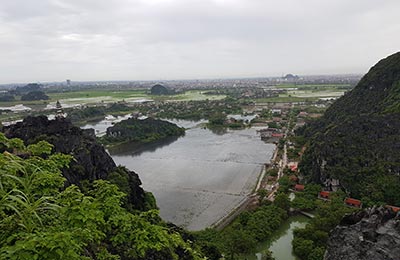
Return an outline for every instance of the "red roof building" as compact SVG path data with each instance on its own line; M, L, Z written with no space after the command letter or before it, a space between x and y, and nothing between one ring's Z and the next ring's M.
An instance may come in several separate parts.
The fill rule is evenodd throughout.
M298 114L300 117L304 117L308 115L308 113L304 111L302 111Z
M289 180L295 182L296 182L300 179L296 176L294 175L290 175L292 176L289 176Z
M325 199L329 199L330 193L329 191L322 191L319 193L319 197Z
M282 133L272 133L271 136L274 137L283 138L284 136L284 134Z
M298 184L296 184L294 188L296 192L297 191L304 191L304 187L305 189L304 185Z
M386 205L386 207L391 209L392 211L396 213L400 211L400 207L390 206L392 205Z
M345 201L344 201L346 205L354 207L361 208L362 206L362 202L359 200L351 198L346 198Z
M288 166L290 169L290 170L294 172L298 170L298 162L290 162L289 161Z

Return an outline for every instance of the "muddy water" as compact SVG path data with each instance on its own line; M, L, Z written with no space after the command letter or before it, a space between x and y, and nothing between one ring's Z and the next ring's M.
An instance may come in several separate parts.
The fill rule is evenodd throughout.
M189 128L184 136L177 139L171 139L153 144L138 147L133 145L126 145L118 149L114 149L109 152L117 164L121 164L138 173L142 181L144 189L150 191L155 195L160 211L160 215L166 220L187 228L191 230L199 230L208 227L227 214L241 202L253 189L264 163L270 160L275 146L261 141L254 128L239 130L215 131L204 129L199 122L181 121L175 121L178 125ZM103 123L98 126L103 127Z

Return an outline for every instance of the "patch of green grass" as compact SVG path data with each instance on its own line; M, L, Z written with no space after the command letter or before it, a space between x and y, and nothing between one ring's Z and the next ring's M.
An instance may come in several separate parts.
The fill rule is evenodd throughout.
M283 83L285 84L276 85L276 88L281 89L296 88L300 90L315 90L320 91L318 90L325 91L330 90L335 91L339 91L339 90L343 91L347 89L351 89L351 85L349 84L301 84Z
M305 90L294 90L292 91L288 91L288 95L295 97L305 97L303 98L312 97L336 97L341 96L345 93L342 91L336 91L338 90L329 91Z
M316 97L298 97L285 95L285 96L274 97L268 98L263 98L255 99L255 102L262 103L277 103L296 102L311 102L316 101L319 99Z
M78 98L88 98L105 97L109 97L117 99L121 99L133 97L148 97L146 90L139 89L141 90L125 90L121 91L107 90L92 90L76 91L57 93L48 93L49 97L53 100L67 99Z
M227 96L225 95L206 95L202 93L208 92L206 90L202 91L198 90L189 90L191 91L187 91L184 93L175 95L157 96L151 96L151 100L152 99L159 101L185 101L196 100L196 101L209 99L210 100L218 100L223 99Z

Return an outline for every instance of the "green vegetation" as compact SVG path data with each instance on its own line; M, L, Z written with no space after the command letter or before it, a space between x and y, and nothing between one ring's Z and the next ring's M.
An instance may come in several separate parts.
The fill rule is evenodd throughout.
M335 102L326 112L323 116L297 132L310 141L300 164L300 169L308 181L320 182L323 178L332 178L340 180L340 183L351 196L362 200L365 206L376 204L383 204L400 205L400 194L398 190L400 183L400 158L398 154L398 145L400 141L400 112L397 108L400 101L400 53L397 53L379 62L365 75L354 89Z
M322 260L323 258L329 233L333 228L337 226L344 215L355 211L355 209L347 207L342 203L345 196L343 192L330 193L330 201L318 200L315 194L319 189L319 185L307 185L303 196L302 193L296 193L296 197L291 206L301 209L302 205L309 209L314 209L313 213L315 216L307 226L303 229L298 229L294 230L294 238L292 242L294 252L301 260Z
M0 133L0 146L2 151L0 158L0 259L201 259L202 255L196 250L189 240L184 240L180 234L162 222L156 210L150 210L146 212L130 212L121 206L122 201L126 194L120 191L115 185L103 180L97 180L93 182L92 188L84 193L75 185L64 188L65 180L61 174L61 169L68 166L72 156L60 154L52 154L52 146L44 141L25 147L21 139L8 139Z
M278 94L280 95L274 95L270 97L256 98L255 101L259 103L272 103L295 102L316 102L319 98L328 97L335 97L342 96L344 91L350 90L353 87L349 84L305 84L301 85L293 84L282 84L274 87L280 90L285 91Z
M31 91L21 96L21 101L28 101L43 100L47 100L50 98L42 91Z
M151 87L150 93L153 95L167 95L174 94L174 91L160 84L157 84Z
M310 211L315 209L317 205L316 205L318 194L321 190L321 186L316 184L306 184L303 192L300 192L296 193L296 197L294 199L291 203L291 206L296 209L307 211Z
M88 98L111 97L117 99L140 98L146 98L150 97L146 94L146 90L142 89L124 90L115 91L115 90L92 89L88 90L73 91L57 92L52 92L48 93L49 97L53 100L79 99L84 98Z
M264 205L252 211L246 211L242 213L235 219L233 223L222 231L217 231L214 229L208 229L194 233L197 243L203 247L215 248L219 251L224 253L227 259L236 259L241 255L251 253L259 242L268 240L272 234L288 216L286 209L288 204L285 203L286 199L282 195L283 200L276 205ZM269 260L273 258L265 258Z
M127 113L133 110L133 109L129 107L124 104L118 103L113 103L113 104L105 106L86 107L82 109L66 109L68 119L75 124L80 124L85 123L89 121L96 121L104 119L107 114L111 114L116 115L123 113Z
M1 94L0 97L0 102L11 102L15 101L15 99L14 95L12 95L5 93L7 94Z
M177 119L196 120L205 119L209 119L216 116L221 117L228 114L242 114L242 103L236 100L227 98L223 100L216 100L194 101L186 101L171 103L162 103L158 105L158 109L155 109L153 105L149 104L140 106L139 111L145 114L153 114L159 118Z
M279 97L263 98L256 99L254 100L258 103L280 103L299 102L314 102L318 100L318 97L300 97L288 95L280 95Z
M169 137L175 136L179 136L184 135L185 129L177 126L177 125L169 122L152 118L149 118L142 120L132 118L125 120L118 123L111 127L107 128L107 135L99 139L106 144L118 144L128 142L132 142L145 143L152 142Z
M244 121L245 120L231 118L227 118L226 114L220 113L215 113L215 114L210 115L208 125L207 123L208 128L213 129L211 128L227 127L233 129L239 129L243 128L247 126Z

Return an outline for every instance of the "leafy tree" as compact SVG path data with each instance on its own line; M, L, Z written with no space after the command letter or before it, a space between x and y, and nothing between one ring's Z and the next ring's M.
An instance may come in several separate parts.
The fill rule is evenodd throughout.
M203 255L179 234L165 225L160 218L157 210L131 213L122 206L125 195L118 187L104 180L95 180L84 195L75 184L64 189L65 178L61 175L61 169L68 166L72 156L60 154L51 154L52 145L42 142L25 147L19 139L7 139L0 133L1 146L17 154L6 151L0 154L0 259L7 259L187 259L200 259Z
M301 259L307 260L309 259L322 260L325 250L329 232L336 226L337 226L345 214L354 211L354 209L348 207L343 204L343 199L345 195L343 192L335 192L330 194L330 201L325 201L319 200L314 197L314 202L304 197L299 197L308 203L312 202L315 206L314 218L311 221L304 229L294 229L294 239L292 243L294 252ZM304 194L307 192L311 195L317 191L317 186L310 186L307 190L307 184ZM291 206L295 206L293 202ZM298 194L297 192L296 199Z
M257 192L258 197L259 195L259 204L261 204L268 194L268 191L264 189L259 189Z
M266 173L267 175L275 177L278 176L278 172L279 172L278 168L271 168L273 169L269 169Z
M228 250L229 259L235 259L235 256L242 254L250 253L251 251L255 249L256 243L256 241L253 236L252 236L247 232L243 230L232 227L227 230L225 234L225 237Z
M28 92L28 93L21 96L21 100L24 101L41 100L47 100L50 98L42 91L30 91L32 92Z
M209 119L209 123L212 125L223 125L226 119L226 116L224 114L220 113L216 113L212 115L211 115Z
M290 208L290 201L289 197L285 194L284 193L280 193L275 197L274 204L274 205L286 211L288 211Z
M262 258L260 259L265 260L274 260L276 259L272 256L272 252L270 250L266 250L262 252Z

